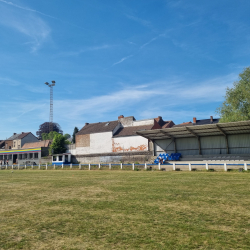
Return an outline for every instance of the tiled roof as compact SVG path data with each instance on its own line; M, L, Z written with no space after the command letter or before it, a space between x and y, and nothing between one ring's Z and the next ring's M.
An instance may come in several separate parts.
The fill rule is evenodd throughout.
M24 132L22 133L18 136L19 137L15 139L22 139L27 136L27 135L31 133L32 132Z
M17 139L19 135L22 135L20 134L13 134L12 136L5 140L13 140Z
M135 126L121 128L117 131L113 137L117 137L130 136L137 136L136 132L139 131L144 130L148 130L152 129L153 125L151 123L151 125Z
M118 124L120 122L116 121L112 121L108 122L103 122L88 124L85 125L76 135L92 134L95 133L109 132L113 131Z
M33 148L45 147L49 147L52 141L50 140L44 140L46 141L33 142L29 143L25 143L22 148L22 149Z
M214 121L212 123L210 119L208 119L196 120L196 123L189 122L183 123L176 125L172 126L175 127L190 126L204 125L211 124L215 124L219 122L220 118L216 118L212 120Z

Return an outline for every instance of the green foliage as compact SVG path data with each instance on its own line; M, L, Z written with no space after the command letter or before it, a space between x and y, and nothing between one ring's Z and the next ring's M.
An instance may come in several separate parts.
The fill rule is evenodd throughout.
M50 133L42 133L42 140L53 140L55 136L59 134L59 133L55 131L51 131Z
M76 133L80 130L76 127L75 126L72 137L72 141L73 145L75 142L75 137Z
M234 83L232 88L227 88L226 93L225 100L222 104L216 111L220 116L221 117L220 122L230 122L239 121L250 120L250 67L246 67L243 72L239 74L239 80L235 82Z
M71 135L70 135L66 133L65 135L64 133L64 137L67 139L71 138Z
M50 154L56 154L65 153L66 151L66 149L65 144L69 144L70 142L66 140L65 136L62 135L58 133L54 136L53 141L51 145L49 150L50 152Z

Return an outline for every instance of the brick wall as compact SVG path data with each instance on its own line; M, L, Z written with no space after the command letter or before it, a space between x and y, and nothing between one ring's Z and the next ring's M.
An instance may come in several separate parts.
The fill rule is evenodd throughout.
M90 135L88 134L84 135L76 135L76 147L90 147Z

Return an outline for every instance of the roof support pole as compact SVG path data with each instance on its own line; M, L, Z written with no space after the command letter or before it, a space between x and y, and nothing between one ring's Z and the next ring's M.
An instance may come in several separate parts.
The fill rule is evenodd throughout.
M175 139L173 140L174 144L174 153L177 153L176 140Z
M202 155L201 148L201 146L200 137L196 138L198 139L199 153L199 155Z
M225 130L224 132L223 130L217 123L216 125L217 129L224 135L226 142L227 154L229 154L229 150L228 137L226 133L225 134Z

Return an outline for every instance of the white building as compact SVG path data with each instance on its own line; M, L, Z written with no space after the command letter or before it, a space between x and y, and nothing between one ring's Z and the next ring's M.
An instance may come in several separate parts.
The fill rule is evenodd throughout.
M161 117L137 121L133 116L127 117L119 116L117 121L111 121L88 124L87 122L84 127L76 134L76 142L75 147L70 147L68 152L72 154L72 158L83 163L86 162L111 162L128 161L132 159L135 160L145 160L153 155L154 150L153 143L147 139L136 134L137 131L156 129L171 127L175 124L171 121L163 121Z

